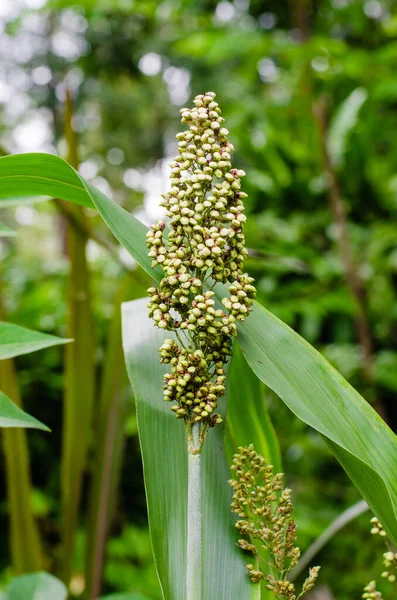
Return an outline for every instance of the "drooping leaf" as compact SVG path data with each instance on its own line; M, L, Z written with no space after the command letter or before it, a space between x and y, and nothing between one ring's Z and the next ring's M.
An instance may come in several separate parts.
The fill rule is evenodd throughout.
M368 97L367 91L363 88L356 88L346 99L339 108L335 116L330 123L327 142L327 147L332 161L336 167L340 167L343 162L349 135L357 123L360 109Z
M58 579L52 575L44 572L38 572L38 573L22 575L13 579L10 584L8 589L7 600L66 600L68 594L65 585Z
M4 205L10 204L11 199L18 199L18 204L21 197L47 196L65 199L84 206L94 207L78 173L61 158L55 155L36 153L29 153L0 157L1 199L5 200ZM4 204L0 200L0 207Z
M33 417L25 412L20 408L1 391L0 392L0 428L19 427L40 429L46 431L50 431L49 428Z
M319 353L282 322L256 303L252 315L239 327L238 338L247 360L256 375L269 387L274 390L296 415L323 435L341 464L384 526L393 541L397 544L397 479L395 475L397 468L397 446L396 437L368 404L329 364ZM34 194L51 194L48 187L56 184L59 197L88 205L92 201L114 234L140 265L159 282L161 275L160 269L151 269L145 246L145 227L88 183L86 196L75 180L84 181L60 159L45 155L18 155L0 158L0 182L7 174L7 169L11 169L13 177L7 181L4 191L0 185L0 198L29 193L28 181L31 175L43 169L57 181L47 185L42 179L36 181Z
M397 500L397 438L375 411L317 351L285 324L261 306L256 303L253 313L239 328L239 342L249 365L259 378L275 392L299 418L318 431L324 438L349 476L387 531L393 543L397 543L397 522L396 518Z
M185 597L186 551L187 521L186 517L187 501L187 450L183 423L176 418L163 398L162 389L162 378L168 367L159 363L158 349L165 337L173 336L169 331L165 333L154 327L147 315L147 300L141 299L123 305L123 343L128 373L136 396L138 424L142 453L151 537L155 561L165 600ZM204 550L202 578L203 586L203 599L229 600L233 597L245 599L259 598L260 589L249 582L245 568L246 558L236 545L236 533L233 516L230 510L231 492L228 482L230 475L224 448L224 426L218 426L209 432L202 454L202 541ZM226 413L225 399L219 407L222 414Z
M0 237L14 237L16 234L16 232L7 226L0 222Z
M67 343L73 340L59 338L51 335L31 330L8 322L0 321L0 360L11 358L53 346Z
M145 270L152 276L151 260L147 255L145 240L147 227L138 220L112 201L85 179L62 158L52 155L33 153L0 157L0 207L3 198L7 200L13 197L23 195L27 196L40 194L49 195L81 205L96 208L115 236L120 242ZM161 273L159 268L156 273Z
M229 372L228 397L227 401L228 405L226 425L226 447L228 463L230 465L238 446L247 446L253 442L256 451L274 466L275 473L283 472L279 444L265 402L263 385L249 366L238 344L235 343Z

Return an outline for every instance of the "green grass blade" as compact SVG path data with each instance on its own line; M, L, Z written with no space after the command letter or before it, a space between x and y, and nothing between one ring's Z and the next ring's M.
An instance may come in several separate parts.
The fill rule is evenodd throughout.
M65 161L61 158L53 155L32 153L7 156L0 158L0 208L2 199L8 200L15 196L25 196L41 194L49 195L81 205L96 208L115 236L150 276L161 274L161 269L151 269L151 259L147 256L147 252L145 239L147 227L122 208L113 202L80 175Z
M263 385L249 366L238 344L234 343L233 356L229 372L228 405L226 427L226 445L228 464L232 463L233 455L239 446L246 446L253 443L257 452L264 457L274 466L275 472L282 472L282 465L279 444L265 402Z
M151 537L156 565L165 600L172 600L185 597L187 506L187 455L184 426L176 419L163 399L162 388L162 377L167 368L159 363L158 349L164 338L171 335L155 328L147 316L147 299L142 299L123 305L123 342L128 371L136 397L138 422L143 461ZM246 558L236 546L236 531L233 526L234 518L230 511L231 491L227 482L230 476L223 443L224 427L218 426L209 432L202 454L202 534L204 551L202 577L203 599L229 600L233 597L246 600L259 598L260 592L259 588L250 583L245 570ZM225 398L219 407L222 414L226 413Z
M8 322L0 321L0 360L11 358L39 350L44 348L67 343L73 341L70 339L65 339L24 328Z
M239 328L239 342L249 364L258 377L276 393L299 418L318 431L328 443L341 464L383 525L393 542L397 544L397 522L396 518L397 500L397 438L384 422L371 407L317 351L285 324L257 303L252 315Z
M13 198L47 196L68 200L84 206L93 207L93 204L77 172L61 158L55 155L36 153L31 153L0 157L0 178L1 182L0 207L2 206L1 198L6 201L4 205Z
M29 574L14 578L11 582L8 588L7 600L66 600L67 596L67 590L65 586L60 580L49 574L44 572L39 572L34 574Z
M33 417L22 410L0 390L0 428L20 427L27 428L34 428L46 431L50 431L49 428Z

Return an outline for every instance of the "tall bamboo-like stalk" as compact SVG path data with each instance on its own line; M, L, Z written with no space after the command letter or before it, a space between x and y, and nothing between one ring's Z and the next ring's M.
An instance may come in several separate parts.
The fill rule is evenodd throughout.
M42 566L42 556L38 529L32 511L32 489L30 476L29 455L26 433L24 429L10 429L4 428L2 432L7 488L7 502L10 518L10 534L11 552L13 571L17 574L41 570ZM0 387L5 394L15 402L18 406L22 407L22 401L13 358L0 361ZM4 309L1 296L0 297L0 321L5 319Z
M62 575L66 584L70 582L75 536L78 525L79 510L82 482L91 430L91 423L94 392L95 345L90 293L90 275L86 256L87 234L71 219L67 221L67 249L70 265L68 300L68 336L75 341L67 347L65 354L65 381L61 475L62 537ZM77 140L72 127L72 118L73 114L71 97L67 92L65 111L65 136L68 148L67 161L77 169L78 163ZM71 206L80 220L84 220L83 208Z
M124 447L125 434L124 429L125 419L128 408L123 392L127 383L127 376L124 363L121 336L121 320L120 305L128 298L135 295L134 290L136 283L133 278L133 274L127 274L122 280L114 301L113 317L109 325L107 340L107 349L105 354L99 404L99 414L97 424L98 433L95 456L95 462L91 486L88 514L88 522L85 575L86 579L86 600L95 600L101 592L101 582L107 537L115 502L121 464L121 457Z

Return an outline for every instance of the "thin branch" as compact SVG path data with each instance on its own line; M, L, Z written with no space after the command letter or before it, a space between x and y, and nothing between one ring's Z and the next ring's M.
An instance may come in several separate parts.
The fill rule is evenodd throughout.
M372 366L373 344L366 312L364 287L358 274L358 270L354 258L352 246L348 230L346 211L336 173L326 144L327 136L327 111L325 98L321 98L313 107L313 114L318 125L325 172L329 181L328 198L334 221L338 230L338 244L346 282L351 294L355 301L356 307L356 329L359 342L362 349L363 369L368 381L372 381Z

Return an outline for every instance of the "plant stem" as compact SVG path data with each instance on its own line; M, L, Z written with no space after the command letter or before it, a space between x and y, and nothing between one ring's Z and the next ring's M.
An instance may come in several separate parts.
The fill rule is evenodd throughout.
M188 513L187 517L188 521L187 534L187 568L186 573L187 593L186 600L201 600L201 484L200 461L201 456L200 447L200 438L201 428L200 424L196 423L191 426L191 437L188 441Z

